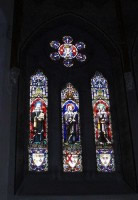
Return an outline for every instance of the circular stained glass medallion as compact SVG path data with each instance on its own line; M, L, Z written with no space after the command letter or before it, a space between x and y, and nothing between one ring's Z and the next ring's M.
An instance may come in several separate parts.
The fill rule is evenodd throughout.
M84 55L80 53L79 54L79 49L80 50L84 49L86 45L82 42L79 42L74 45L70 43L74 42L73 41L72 37L70 36L64 36L62 39L62 41L65 43L60 45L61 44L57 41L52 41L50 42L50 46L55 49L58 49L58 52L54 52L50 54L50 58L55 61L60 59L61 58L65 59L63 61L64 66L68 67L72 67L73 65L73 60L75 57L78 61L83 62L86 60L86 55Z

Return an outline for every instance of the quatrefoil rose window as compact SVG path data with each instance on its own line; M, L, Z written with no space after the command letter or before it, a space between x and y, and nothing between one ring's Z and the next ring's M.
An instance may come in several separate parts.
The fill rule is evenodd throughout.
M79 53L79 51L85 49L86 45L82 42L79 42L74 45L73 43L72 45L73 40L71 36L65 36L62 38L63 44L61 44L57 41L51 41L50 44L51 47L58 50L58 52L54 52L50 54L50 58L55 61L57 61L61 59L59 58L63 58L63 62L64 66L68 67L72 67L74 63L73 64L73 59L75 59L75 58L80 62L84 62L86 59L86 55L85 55L81 53Z

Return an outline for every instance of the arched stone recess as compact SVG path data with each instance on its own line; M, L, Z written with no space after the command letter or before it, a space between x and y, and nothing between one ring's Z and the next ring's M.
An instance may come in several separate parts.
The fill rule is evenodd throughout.
M130 136L126 96L124 86L121 58L121 54L118 47L114 43L107 35L94 24L92 24L83 18L72 13L67 13L42 24L34 30L21 47L18 56L18 61L21 71L19 85L19 92L18 123L17 132L19 133L17 139L16 166L16 192L19 187L23 193L38 194L38 191L35 185L32 191L27 176L28 165L27 162L27 152L26 150L28 138L28 125L29 117L28 113L29 103L29 80L31 75L39 68L47 75L49 82L49 120L49 141L53 141L49 143L49 164L50 172L47 173L47 178L43 186L43 181L39 180L40 186L42 190L42 194L52 194L53 190L50 188L49 180L70 181L74 180L76 178L70 176L65 178L62 174L62 146L60 141L61 137L60 91L67 82L71 82L79 92L80 96L80 118L82 130L82 144L84 151L83 158L84 156L84 171L86 175L85 179L94 184L93 174L96 176L95 150L93 124L91 100L90 87L90 80L95 73L97 71L101 72L108 81L109 85L111 105L111 113L112 117L115 146L116 168L116 173L111 175L114 183L111 193L114 192L114 187L118 191L120 191L121 186L124 193L129 189L124 187L124 182L134 188L135 183L132 147ZM52 62L49 56L53 50L49 44L52 40L56 40L62 43L62 36L71 35L74 43L81 41L86 44L86 49L84 50L87 57L86 62L79 64L77 61L72 68L67 68L60 62ZM92 186L91 190L88 189L87 194L99 192L99 191L95 189L100 187L98 186L105 177L101 176L101 179L97 179L98 183L95 187ZM85 195L86 184L80 192ZM83 180L83 173L78 178L79 182ZM29 185L25 187L20 188L24 178L24 186ZM120 183L116 185L117 177L119 177ZM68 194L67 188L65 188L64 193ZM109 187L107 182L105 193ZM62 194L62 192L59 188L58 194ZM76 195L80 187L76 193L72 187L72 190ZM46 192L45 188L49 188ZM125 153L127 147L127 154ZM50 157L50 151L52 152ZM63 186L61 183L61 189Z
M37 44L37 42L41 37L41 43L43 39L44 42L45 40L45 49L42 50L48 52L49 48L49 41L56 39L62 40L62 38L58 38L56 34L70 34L74 32L76 28L77 32L76 34L74 33L74 40L77 40L78 36L78 30L80 35L79 37L83 40L87 41L87 35L89 39L91 36L91 41L90 46L92 44L93 40L97 40L97 41L104 49L110 57L114 57L119 58L118 60L120 61L121 54L119 48L115 42L111 39L109 35L108 35L102 30L94 24L82 17L73 13L68 13L53 18L50 20L42 23L34 29L32 33L26 39L21 45L19 49L18 56L18 62L20 67L22 68L22 61L23 63L25 54L28 54L27 50L31 49L31 45ZM85 32L86 33L85 38L81 34ZM40 44L37 48L37 49L42 47ZM92 49L89 48L89 51L93 50ZM48 55L44 52L46 56ZM49 34L54 33L51 35ZM94 43L92 46L95 45Z

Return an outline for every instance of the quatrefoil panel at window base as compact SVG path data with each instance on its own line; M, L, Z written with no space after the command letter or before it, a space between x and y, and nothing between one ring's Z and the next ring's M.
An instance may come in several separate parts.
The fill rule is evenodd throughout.
M50 54L50 58L55 61L57 61L61 59L59 58L63 58L63 62L64 66L68 67L72 67L74 64L73 59L75 59L75 58L80 62L84 62L86 59L86 55L83 54L78 51L85 49L86 45L82 42L79 42L74 45L73 43L72 45L73 40L71 36L65 36L62 38L63 44L61 44L57 41L52 41L50 42L50 46L55 49L57 49L57 52L54 52Z

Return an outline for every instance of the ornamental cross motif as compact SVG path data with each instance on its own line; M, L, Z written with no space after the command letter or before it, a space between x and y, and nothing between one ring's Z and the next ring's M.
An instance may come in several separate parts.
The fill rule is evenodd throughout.
M85 49L85 45L86 46L83 42L79 42L74 45L72 44L73 40L71 36L64 36L62 39L62 40L64 44L61 44L57 41L51 41L50 44L51 47L58 50L58 52L54 52L50 54L50 58L55 61L59 60L61 58L65 59L63 61L64 66L68 67L72 67L74 63L73 64L73 59L75 58L80 62L84 62L86 59L86 55L79 53L79 50Z

